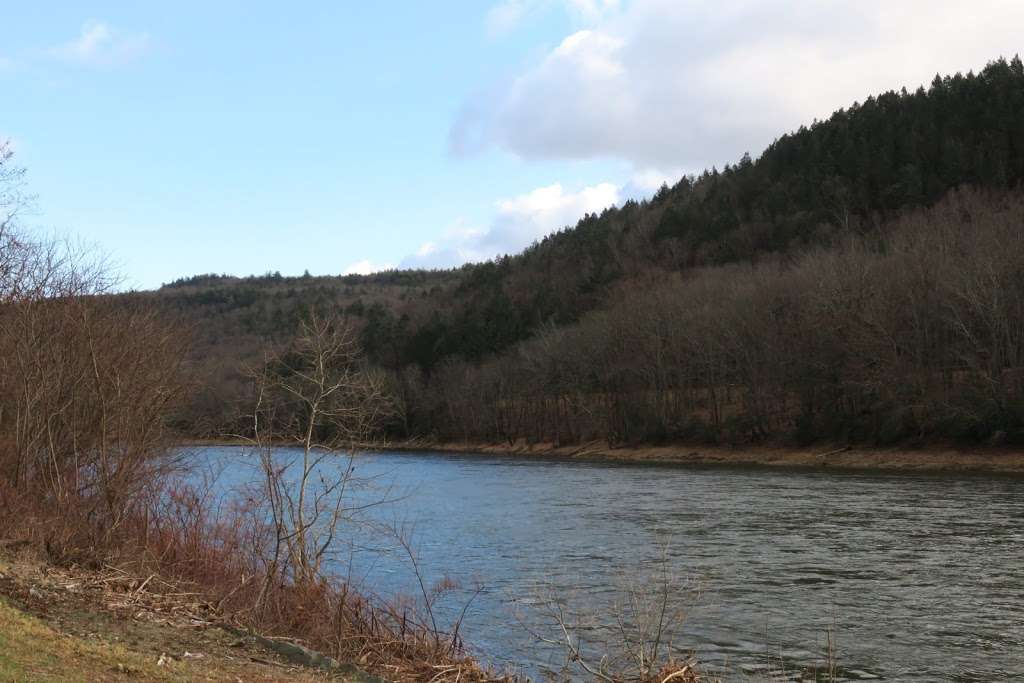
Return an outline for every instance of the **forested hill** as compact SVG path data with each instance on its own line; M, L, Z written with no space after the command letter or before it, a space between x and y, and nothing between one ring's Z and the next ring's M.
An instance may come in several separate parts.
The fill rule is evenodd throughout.
M576 226L554 234L515 257L474 267L457 293L467 304L454 319L438 319L414 340L412 357L426 364L442 355L482 356L526 336L549 319L560 325L605 302L610 285L652 268L670 270L751 260L770 252L788 252L805 245L827 243L838 234L862 230L906 208L931 203L959 184L1008 189L1024 180L1024 69L1018 57L1011 62L997 61L977 75L937 77L927 90L887 93L837 112L828 120L779 138L755 162L747 155L733 165L682 180L672 188L664 188L650 202L632 202L582 219Z
M928 207L959 186L1012 191L1024 181L1024 65L1018 59L994 61L978 74L936 77L928 88L880 94L775 140L756 160L747 155L733 164L681 179L674 187L663 187L653 198L585 216L577 224L549 236L518 254L450 271L416 271L343 278L196 278L135 296L153 298L198 324L203 356L240 356L261 340L283 338L291 332L297 319L309 308L340 311L358 323L367 354L374 363L398 372L413 365L428 378L446 358L475 362L492 357L544 329L569 325L672 274L737 264L793 259L813 247L831 247L850 237L867 234L918 207ZM232 351L228 349L238 334L250 339Z

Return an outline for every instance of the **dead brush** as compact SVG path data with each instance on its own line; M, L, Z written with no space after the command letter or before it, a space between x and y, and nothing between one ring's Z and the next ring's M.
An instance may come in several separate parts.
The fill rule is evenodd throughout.
M297 643L390 680L429 681L489 681L506 679L480 666L463 648L456 627L446 631L434 626L435 621L419 599L387 600L365 596L343 581L323 577L314 582L297 583L281 578L266 585L265 580L267 534L246 505L219 501L209 493L175 487L152 499L153 503L122 526L116 548L91 548L88 563L70 562L68 580L93 596L104 608L130 616L145 614L185 625L212 626L221 623L272 638ZM10 502L18 517L6 517L0 528L0 537L26 540L31 548L41 548L31 528L47 514L20 495L15 506L9 491L0 502ZM77 563L91 568L74 569ZM85 557L84 549L74 557Z
M586 613L575 608L562 590L551 587L543 588L533 602L536 606L529 615L518 614L516 618L538 643L553 652L561 652L564 659L558 668L548 672L555 680L582 678L609 683L650 683L654 682L711 683L718 680L701 674L692 655L680 647L687 609L699 594L671 572L666 548L662 553L655 571L641 579L624 582L610 611Z
M172 576L179 591L194 591L217 615L212 617L272 637L289 639L393 680L480 681L501 679L483 668L464 652L456 624L449 630L440 629L432 612L433 601L450 586L437 586L423 600L401 599L386 600L364 595L344 580L321 573L313 580L295 580L292 574L278 573L268 581L268 567L272 568L275 527L251 502L220 502L213 494L175 489L148 515L146 531L138 530L147 543L143 553L134 562L122 563L140 577L159 569L162 576Z

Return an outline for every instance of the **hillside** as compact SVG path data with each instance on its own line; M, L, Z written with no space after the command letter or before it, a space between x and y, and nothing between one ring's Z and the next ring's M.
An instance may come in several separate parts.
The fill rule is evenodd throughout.
M948 292L921 284L935 299L908 301L900 312L871 310L915 282L838 299L815 287L823 268L846 268L850 278L835 285L855 288L857 269L875 270L876 284L906 276L907 265L935 266L920 278L945 277L948 285L982 273L992 240L1013 239L1003 226L1020 220L1018 189L1024 177L1024 65L1017 59L995 61L978 74L937 77L927 89L883 93L777 139L762 153L662 188L653 198L594 214L512 256L444 272L409 271L342 278L196 278L130 297L156 301L196 329L195 362L208 386L182 423L211 435L231 424L231 405L245 392L236 368L257 361L266 345L284 341L304 311L339 312L357 326L370 361L391 371L406 411L395 432L492 439L645 441L683 438L757 440L787 435L801 439L1010 438L1019 431L1016 387L1018 310L1001 310L1010 329L978 331L986 315L969 281ZM962 273L930 240L941 233L979 261L976 274L962 258ZM878 374L883 366L918 389L914 397L886 395ZM1004 287L1014 286L1020 265L1013 248L1002 250ZM986 392L984 415L965 416L965 405L978 406L974 390ZM799 347L813 367L777 360ZM779 318L762 320L755 302L780 307ZM622 326L630 319L650 332L637 339ZM978 387L958 383L984 366Z
M178 421L183 429L195 435L216 435L235 423L237 403L246 392L245 379L246 369L259 366L266 354L293 336L300 319L312 310L336 312L363 323L363 336L370 348L383 349L396 316L402 326L421 324L425 302L438 300L459 281L464 271L441 272L421 271L394 271L366 276L312 277L289 278L276 274L240 278L222 275L204 275L175 281L154 292L134 292L118 297L133 307L154 308L187 328L191 339L190 374L199 379L199 386L192 396L189 407Z

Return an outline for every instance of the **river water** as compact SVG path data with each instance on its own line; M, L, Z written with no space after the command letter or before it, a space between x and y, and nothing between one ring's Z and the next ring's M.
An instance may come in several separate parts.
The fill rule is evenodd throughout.
M355 471L368 482L353 494L360 500L388 498L390 503L364 511L364 519L411 528L419 564L429 583L448 575L462 586L437 608L440 617L451 620L474 593L461 631L475 653L498 666L512 666L536 678L565 662L564 652L540 643L520 621L536 630L554 601L585 617L580 635L592 643L609 637L612 614L630 586L642 593L667 568L684 586L676 592L687 613L681 639L706 667L726 669L734 679L772 669L807 670L821 665L828 632L832 632L842 677L852 680L951 681L1024 680L1024 479L998 476L843 473L765 469L663 467L428 453L382 453L358 456ZM415 593L416 585L408 560L384 534L362 530L350 535L354 550L342 552L344 571L379 594ZM254 461L238 448L197 449L199 459L222 472L218 484L227 489L254 480Z

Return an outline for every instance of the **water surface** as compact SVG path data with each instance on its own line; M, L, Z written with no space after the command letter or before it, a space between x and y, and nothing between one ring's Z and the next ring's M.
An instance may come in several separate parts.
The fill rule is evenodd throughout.
M844 676L850 679L986 681L1024 679L1024 511L1023 480L1011 477L844 473L764 469L663 467L428 453L360 455L356 472L373 477L372 489L355 493L366 498L385 494L398 500L367 513L378 521L411 523L421 568L431 581L450 574L465 588L445 609L456 610L478 584L484 588L469 609L463 632L480 656L498 664L511 663L534 675L565 660L560 653L538 645L512 615L528 615L539 595L556 595L580 611L606 616L630 578L648 575L664 557L674 573L700 589L686 621L686 643L704 663L740 672L760 670L769 658L799 669L820 664L827 630L833 629ZM362 550L350 556L352 573L381 593L411 592L415 586L407 560L384 539L360 537ZM252 460L231 447L197 450L202 461L224 465L223 486L253 479Z

